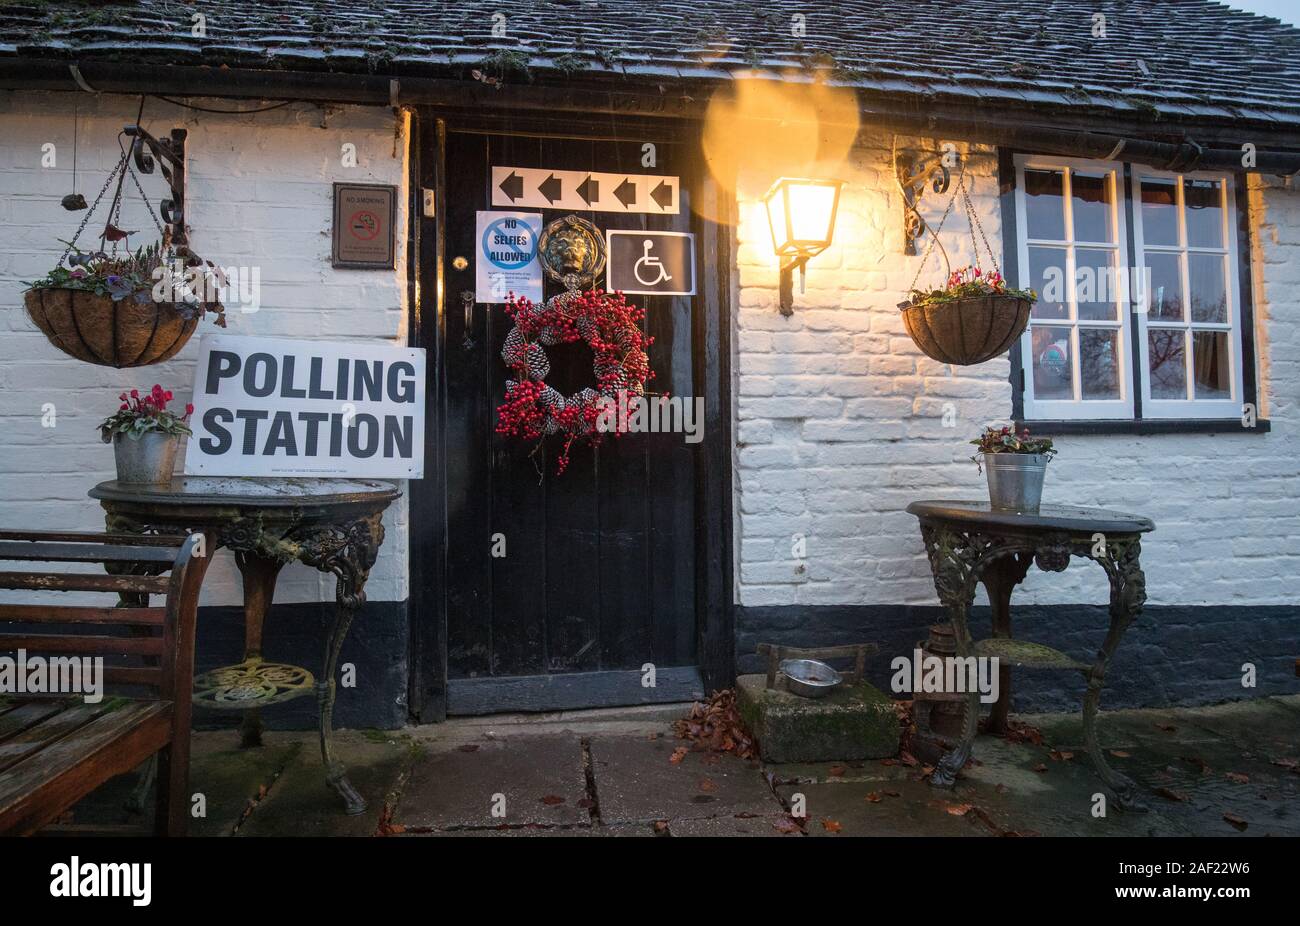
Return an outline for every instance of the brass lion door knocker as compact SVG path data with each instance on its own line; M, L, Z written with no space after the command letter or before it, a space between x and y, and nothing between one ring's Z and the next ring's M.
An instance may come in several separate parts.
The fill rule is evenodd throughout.
M563 285L568 293L592 288L597 278L603 271L606 261L605 243L599 229L591 222L575 215L567 215L549 223L542 232L538 244L539 258L547 276Z

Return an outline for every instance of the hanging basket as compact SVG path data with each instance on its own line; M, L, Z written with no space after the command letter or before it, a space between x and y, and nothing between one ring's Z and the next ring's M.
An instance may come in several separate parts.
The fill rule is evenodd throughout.
M71 356L90 363L121 368L137 367L165 361L181 350L196 330L201 313L195 311L187 319L172 302L138 301L132 297L121 300L87 291L61 288L30 289L24 297L27 314L54 346Z
M1007 351L1026 328L1033 304L1029 299L1010 294L991 294L917 305L905 304L901 310L906 330L918 347L929 357L939 362L960 365L971 365L984 362Z

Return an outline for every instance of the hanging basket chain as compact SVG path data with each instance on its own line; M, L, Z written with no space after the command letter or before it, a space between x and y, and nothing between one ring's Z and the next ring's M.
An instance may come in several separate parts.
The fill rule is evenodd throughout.
M1000 266L994 253L988 242L984 231L964 182L964 174L959 180L959 187L963 200L964 206L973 236L977 235L978 240L974 249L974 264L976 268L980 268L979 257L979 244L982 243L995 272L1001 276Z
M123 157L108 175L102 187L84 216L68 245L59 260L59 265L63 264L73 249L80 235L84 230L93 214L120 170L124 168L126 161Z
M930 238L924 254L911 283L908 288L908 295L914 290L921 273L924 269L935 246L939 247L946 266L948 274L951 274L951 264L945 249L939 240L939 234L951 211L956 200L957 190L950 197L938 225L930 230ZM965 163L963 159L959 167L959 174L958 185L961 190L963 181Z

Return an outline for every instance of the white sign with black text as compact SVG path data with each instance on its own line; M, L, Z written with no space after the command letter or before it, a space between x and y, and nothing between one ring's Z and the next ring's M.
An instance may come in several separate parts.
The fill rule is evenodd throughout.
M538 242L542 229L542 217L539 213L494 211L477 211L476 216L476 238L478 245L476 264L476 303L504 303L510 294L539 303L543 298L543 272L538 256Z
M190 436L185 461L185 474L232 476L324 476L354 478L418 478L423 475L425 350L368 343L345 343L219 335L203 336L196 371Z

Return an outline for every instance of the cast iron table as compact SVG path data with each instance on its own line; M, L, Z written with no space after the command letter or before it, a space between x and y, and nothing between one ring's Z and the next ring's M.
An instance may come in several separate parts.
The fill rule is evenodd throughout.
M1145 600L1145 578L1140 565L1141 535L1155 528L1148 518L1099 509L1052 505L1032 514L994 509L986 502L920 501L910 504L906 511L917 516L939 599L951 616L958 656L999 657L999 697L990 714L989 732L1004 732L1010 695L1010 667L1082 671L1088 683L1083 703L1083 727L1086 746L1100 779L1114 791L1121 809L1143 810L1134 782L1107 766L1096 737L1096 719L1106 670L1126 629L1140 613ZM1110 584L1109 629L1094 662L1089 666L1047 646L1012 639L1009 604L1013 589L1025 578L1031 563L1048 572L1064 571L1073 555L1093 560L1104 569ZM936 766L931 782L950 787L970 757L979 713L979 692L969 691L961 740ZM993 638L976 642L971 639L967 620L978 583L984 585L991 603Z
M245 746L261 744L261 719L256 708L315 692L318 704L321 752L328 784L342 797L348 814L363 813L367 804L349 781L344 766L333 754L331 739L338 657L352 619L365 600L364 587L383 540L382 512L401 494L395 486L380 482L339 479L176 477L168 484L136 485L107 481L88 492L104 507L109 532L144 533L203 532L209 557L221 546L231 549L242 578L245 619L245 654L240 665L216 669L195 680L195 706L245 711L241 737ZM314 681L308 669L263 661L261 653L263 627L280 569L295 560L336 576L336 614L326 637L322 677Z

